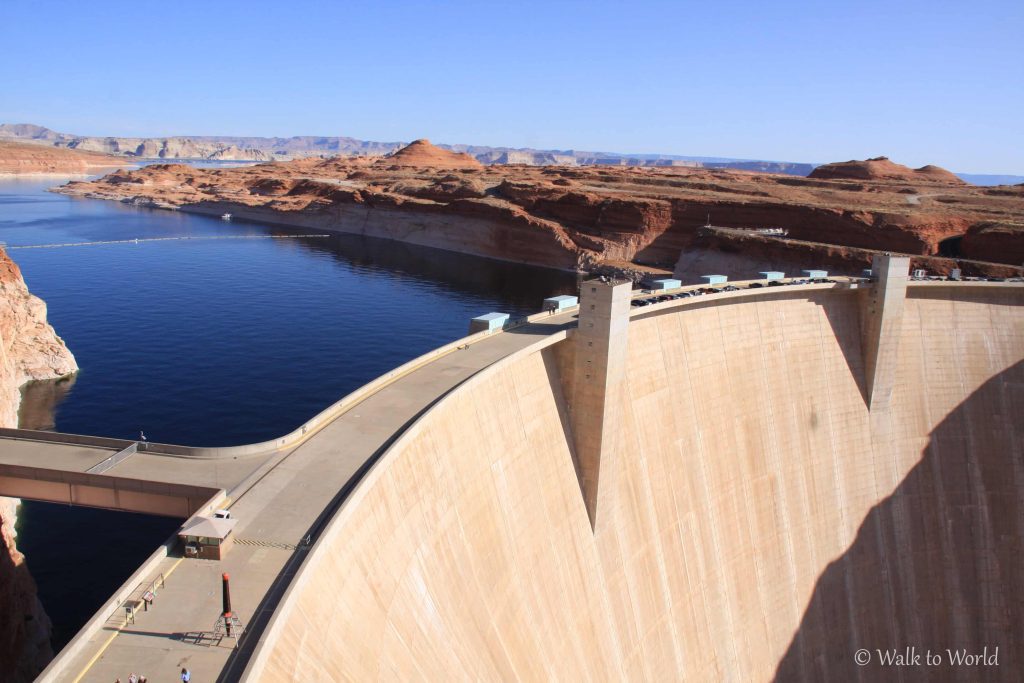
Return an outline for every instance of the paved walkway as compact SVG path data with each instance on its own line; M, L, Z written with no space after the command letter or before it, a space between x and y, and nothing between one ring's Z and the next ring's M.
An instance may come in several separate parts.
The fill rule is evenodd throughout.
M152 680L163 680L184 667L191 669L194 681L237 680L261 631L307 551L307 536L312 543L359 475L425 409L469 377L497 361L553 333L574 321L575 310L490 337L441 357L401 377L349 409L315 435L287 453L235 461L201 460L187 463L202 470L202 480L230 489L262 465L265 473L233 493L232 514L239 521L235 533L239 541L222 562L169 558L149 579L161 572L168 578L150 611L138 613L134 623L119 628L120 615L96 634L55 680L106 682L126 679L130 672L143 673ZM221 572L230 572L233 607L249 631L237 656L233 640L211 638L221 608ZM144 478L171 476L182 466L158 455L140 454L112 469L111 474ZM72 453L70 449L59 458L78 458L81 466L110 454ZM198 483L189 473L189 483Z

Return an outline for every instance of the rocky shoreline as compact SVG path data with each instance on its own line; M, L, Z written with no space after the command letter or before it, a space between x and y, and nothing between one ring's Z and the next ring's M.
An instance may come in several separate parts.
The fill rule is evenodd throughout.
M706 169L650 168L484 166L466 154L454 154L420 140L385 158L308 159L230 169L196 168L180 164L154 165L133 172L119 171L94 181L69 183L55 191L70 195L216 215L227 213L261 222L376 237L550 268L591 272L672 273L688 250L745 251L752 265L771 258L813 268L827 263L859 273L867 251L889 251L923 258L968 259L981 274L1003 274L1024 262L1024 186L974 187L934 167L915 170L877 159L822 167L828 179ZM708 241L701 232L709 223L736 231ZM744 235L758 235L766 240L745 240ZM771 242L773 230L785 238ZM819 254L823 263L807 263Z

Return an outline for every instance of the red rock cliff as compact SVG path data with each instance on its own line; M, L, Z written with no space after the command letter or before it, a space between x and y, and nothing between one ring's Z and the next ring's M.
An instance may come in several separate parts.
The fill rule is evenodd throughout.
M25 382L69 375L77 370L75 359L46 320L46 307L43 301L29 293L16 264L0 248L0 427L17 427L21 387ZM50 646L50 623L36 595L36 588L23 556L16 548L14 527L18 500L0 498L0 673L0 680L16 682L33 680L53 656Z

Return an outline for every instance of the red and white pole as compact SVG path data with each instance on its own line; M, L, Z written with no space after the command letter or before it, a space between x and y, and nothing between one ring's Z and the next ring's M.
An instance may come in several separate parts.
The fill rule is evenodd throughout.
M230 578L229 573L222 573L222 595L223 611L222 616L225 623L226 635L231 638L232 620L232 613L229 582Z

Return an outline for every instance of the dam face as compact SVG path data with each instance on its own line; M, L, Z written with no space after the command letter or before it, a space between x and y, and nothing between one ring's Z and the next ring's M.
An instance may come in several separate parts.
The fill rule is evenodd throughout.
M247 671L248 680L635 680L834 681L891 679L1014 680L1024 665L1024 567L1024 287L933 284L909 287L891 334L899 335L889 361L891 394L872 402L865 360L865 290L773 287L742 298L690 299L632 313L614 431L604 434L595 524L588 512L574 434L573 399L577 333L557 335L492 365L437 403L384 454L336 515L294 582ZM858 667L854 652L910 648L999 652L999 666L982 672L953 666L895 672L874 661Z

